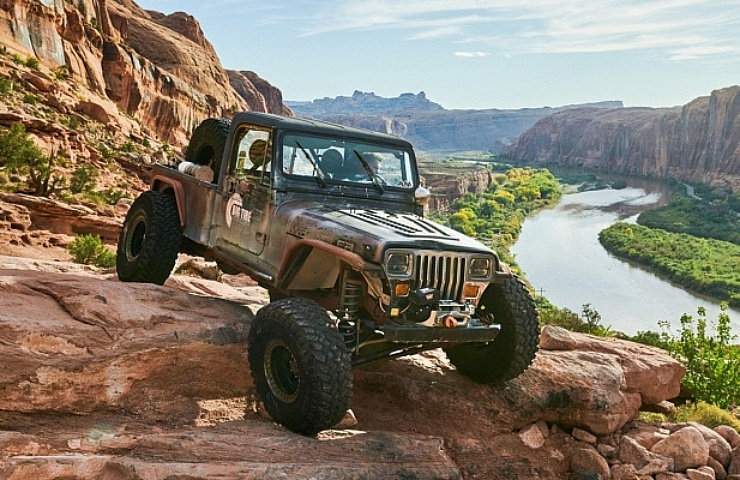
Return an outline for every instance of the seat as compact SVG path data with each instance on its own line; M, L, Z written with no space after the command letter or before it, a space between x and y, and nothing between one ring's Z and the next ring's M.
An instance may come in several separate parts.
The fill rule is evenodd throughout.
M325 175L332 179L336 179L340 177L343 167L344 160L342 155L337 149L329 149L322 154L320 166Z
M249 158L252 164L251 170L256 170L263 165L265 161L267 152L267 141L260 139L256 139L251 145L249 149Z

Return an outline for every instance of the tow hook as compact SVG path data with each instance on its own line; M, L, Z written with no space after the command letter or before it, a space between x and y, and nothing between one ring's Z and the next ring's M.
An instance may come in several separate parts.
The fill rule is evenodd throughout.
M459 312L454 312L445 316L442 320L443 325L448 328L456 328L462 326L467 326L469 318L465 315Z

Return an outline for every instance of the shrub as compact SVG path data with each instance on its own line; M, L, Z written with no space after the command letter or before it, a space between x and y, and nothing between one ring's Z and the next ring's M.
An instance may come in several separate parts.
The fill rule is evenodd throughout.
M75 195L83 192L92 190L95 186L95 183L99 173L98 169L90 165L86 165L75 170L72 174L70 181L70 189Z
M4 76L0 76L0 98L4 98L8 96L14 89L14 85L13 81L9 78Z
M740 421L731 412L705 402L700 401L695 403L690 402L676 408L676 410L671 416L673 421L678 422L697 422L710 428L714 428L721 425L728 425L740 431Z
M37 57L28 57L25 62L25 65L30 68L36 70L38 70L40 63Z
M38 104L39 102L39 97L33 94L27 93L23 95L23 102L34 106Z
M611 337L616 335L609 325L605 325L601 324L601 316L599 312L592 308L591 304L583 304L581 316L567 308L558 308L543 299L537 300L538 306L538 311L541 324L545 325L550 324L572 331L579 332L602 337Z
M740 347L731 343L736 337L731 334L731 324L729 316L726 312L728 305L723 302L717 322L712 323L716 333L713 337L707 333L706 309L699 307L696 322L692 316L685 314L680 318L681 330L678 336L671 335L668 323L661 323L662 333L669 354L684 364L688 369L682 383L690 390L695 399L723 408L731 407L740 397Z
M94 190L96 191L90 190L84 192L84 197L100 206L107 205L116 205L120 199L127 197L125 192L110 187L107 189L102 191Z
M96 265L105 268L110 268L116 265L116 255L103 244L99 236L87 235L79 235L66 247L76 263L91 265Z
M70 77L70 73L69 69L66 65L62 65L53 72L54 77L58 80L66 80Z

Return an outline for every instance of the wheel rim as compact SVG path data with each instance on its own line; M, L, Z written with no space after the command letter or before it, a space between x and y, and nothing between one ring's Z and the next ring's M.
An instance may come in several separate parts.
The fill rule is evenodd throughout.
M141 253L146 235L146 220L144 215L140 215L131 222L131 226L128 230L127 234L126 251L126 255L130 261L136 259L139 255Z
M300 389L300 377L297 360L286 343L280 340L274 339L269 342L265 351L265 357L264 366L266 379L270 389L279 400L285 403L291 403L297 399Z

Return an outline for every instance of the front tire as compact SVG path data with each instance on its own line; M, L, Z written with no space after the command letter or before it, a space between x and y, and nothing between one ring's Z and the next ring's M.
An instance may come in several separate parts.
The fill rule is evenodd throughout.
M517 377L527 369L534 359L539 343L540 327L534 301L523 283L515 276L500 284L491 284L483 295L479 309L482 314L493 314L494 321L501 325L501 331L493 341L485 344L467 344L448 347L445 351L451 363L463 374L480 383L499 384Z
M171 193L156 191L147 191L140 195L133 203L127 214L120 234L117 251L116 266L118 277L121 281L151 283L162 285L172 272L179 251L182 235L176 200Z
M272 419L297 433L311 435L335 425L342 419L350 405L352 394L352 375L350 358L341 335L335 327L326 311L312 301L300 298L288 298L270 304L260 310L256 315L249 334L248 360L257 393Z

